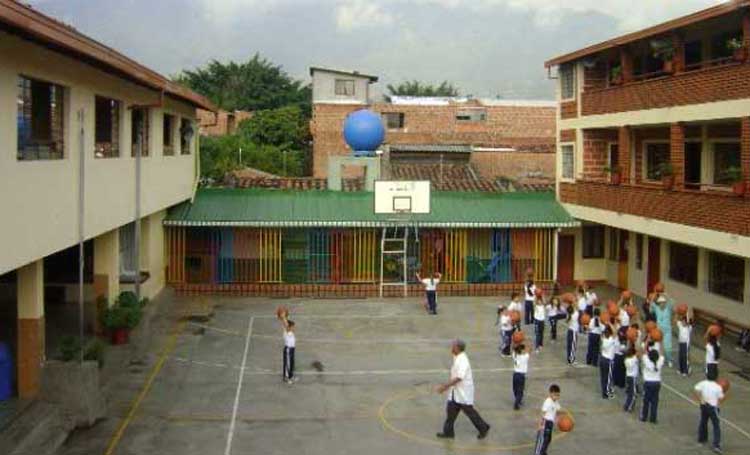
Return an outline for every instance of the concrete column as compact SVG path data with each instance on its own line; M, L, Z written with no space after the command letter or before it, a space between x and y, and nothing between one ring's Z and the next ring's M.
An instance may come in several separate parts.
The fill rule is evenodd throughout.
M631 183L631 169L632 139L631 130L629 126L623 126L619 128L618 137L619 163L622 169L622 183Z
M681 123L673 123L670 127L670 161L672 165L674 173L674 187L678 190L684 189L684 174L685 166L684 162L685 152L685 138L684 125Z
M745 47L750 47L750 14L747 10L743 12L742 21L742 29L743 37L742 35L743 42Z
M750 117L743 117L741 120L741 165L745 183L748 190L750 190Z
M45 358L44 285L43 258L17 270L18 337L17 360L17 374L18 390L20 398L32 398L36 396L39 390L41 369Z
M672 40L674 52L673 61L674 66L674 70L676 74L681 73L685 71L685 56L684 41L682 37L679 33L676 32L672 34Z
M629 50L625 47L621 47L620 52L620 58L622 73L622 78L624 83L632 82L633 78L633 60L632 55Z
M119 281L120 281L119 248L119 229L115 229L99 236L94 239L94 286L95 296L97 300L102 296L108 300L109 305L112 305L119 294L120 290Z

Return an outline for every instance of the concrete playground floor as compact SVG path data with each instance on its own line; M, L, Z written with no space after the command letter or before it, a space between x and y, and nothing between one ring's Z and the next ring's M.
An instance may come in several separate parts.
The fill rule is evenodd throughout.
M640 423L635 415L622 412L623 392L619 391L615 400L600 399L598 370L587 366L569 367L564 361L564 341L551 342L547 331L545 350L532 356L524 409L512 411L511 360L499 357L495 320L495 298L440 298L438 316L425 315L419 299L305 301L301 299L184 298L162 297L151 325L143 363L136 362L108 381L109 417L92 428L74 433L61 450L61 455L118 454L202 455L211 454L295 454L316 455L532 453L540 407L550 383L558 383L562 389L561 403L577 422L573 432L555 435L550 454L596 453L615 454L706 454L710 448L696 444L698 409L690 398L693 385L702 378L702 352L693 349L694 376L685 380L673 370L666 371L657 425ZM444 397L431 392L435 385L446 380L451 362L450 339L464 338L475 376L477 409L493 428L486 439L478 442L474 428L465 416L458 417L454 442L435 439L444 418ZM724 450L727 454L750 454L750 383L730 373L734 368L724 362L721 374L733 381L729 398L722 407ZM297 367L300 381L292 386L281 383L281 329L273 314L276 306L283 303L291 308L291 317L297 324ZM215 305L213 317L204 322L190 322L180 317L186 308L198 301ZM585 341L579 347L579 360L585 356ZM322 362L324 371L315 370L311 363Z

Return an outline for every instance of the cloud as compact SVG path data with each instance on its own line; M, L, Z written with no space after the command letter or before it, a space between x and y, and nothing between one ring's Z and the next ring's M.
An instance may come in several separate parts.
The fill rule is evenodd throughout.
M336 24L339 30L349 32L356 29L372 27L389 26L393 24L395 20L395 15L384 10L381 5L374 1L362 0L351 0L339 4L336 9Z

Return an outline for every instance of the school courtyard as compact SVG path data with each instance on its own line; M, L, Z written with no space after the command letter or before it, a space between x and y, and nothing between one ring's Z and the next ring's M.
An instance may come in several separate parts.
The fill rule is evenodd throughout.
M549 453L665 454L709 454L709 448L696 444L697 407L691 400L691 387L702 378L702 351L692 350L694 373L690 379L680 378L673 369L664 374L658 425L644 424L621 410L623 394L610 401L600 399L598 370L587 366L569 367L564 363L564 342L551 343L547 332L545 348L541 355L532 354L525 407L514 413L511 396L512 360L499 357L495 323L496 298L440 298L437 317L424 314L420 299L303 300L299 299L180 297L167 290L153 302L152 315L135 334L134 343L115 352L103 374L109 407L106 419L91 428L74 433L59 452L65 455L102 454L306 454L388 454L532 453L539 408L549 384L556 382L562 387L562 407L575 418L575 430L567 434L556 433ZM478 442L474 428L465 416L459 416L454 442L434 438L444 419L444 397L431 392L435 385L446 381L451 362L450 341L457 336L465 339L475 378L477 409L493 428L486 439ZM739 368L723 361L720 374L733 382L728 399L722 407L724 452L730 454L750 453L750 382L732 373ZM297 325L297 366L300 382L290 386L281 382L281 332L274 313L280 303L288 306ZM208 318L190 318L185 315L212 312ZM579 359L584 358L584 341L579 348ZM322 372L312 365L322 363Z

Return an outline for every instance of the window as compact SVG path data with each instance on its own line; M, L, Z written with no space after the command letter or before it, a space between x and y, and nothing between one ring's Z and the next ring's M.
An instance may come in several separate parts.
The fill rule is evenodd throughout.
M608 163L611 169L616 169L619 165L619 148L618 143L609 143Z
M561 96L562 101L575 98L576 85L575 70L575 66L569 64L567 65L561 65L559 69L559 73Z
M605 232L603 226L584 226L582 229L582 245L583 249L582 256L587 259L592 258L604 258L604 242Z
M47 160L62 159L64 155L64 88L58 85L21 76L18 80L17 103L17 135L18 139L17 154L17 160Z
M636 269L641 270L643 269L643 252L644 238L643 234L636 234L636 250L635 265Z
M727 174L727 170L732 167L740 167L740 156L741 154L739 142L717 142L712 144L713 148L713 184L731 184L732 182L729 175Z
M561 145L562 164L562 168L561 177L564 179L574 179L575 158L573 145Z
M647 180L660 180L661 178L662 166L670 161L670 143L645 143L645 174Z
M180 124L180 139L181 155L190 155L191 153L192 139L195 133L195 129L193 123L190 119L182 118Z
M97 96L95 98L95 158L114 158L119 157L119 146L120 116L121 104L118 100Z
M174 154L173 140L174 134L174 116L167 114L165 114L163 118L163 155L168 156L173 156Z
M339 79L335 79L335 95L346 96L355 96L355 80Z
M136 157L137 151L140 137L141 151L141 156L146 158L149 154L149 110L146 108L133 108L131 111L131 128L132 156Z
M404 128L405 113L389 112L383 114L385 121L387 129L400 129Z
M697 286L698 256L698 248L678 243L672 242L670 243L669 276L672 280L693 286Z
M459 110L456 114L456 120L460 122L482 122L486 121L487 114L485 109L468 109L466 110Z
M711 60L726 59L732 57L733 51L727 44L732 39L742 42L743 38L741 29L733 32L724 33L714 36L711 40Z
M609 244L608 259L611 261L618 261L619 257L618 251L619 243L618 239L619 239L618 233L619 233L618 229L614 228L609 228Z
M687 188L700 189L701 177L701 159L703 143L690 140L689 142L685 142L684 153L684 173L685 185Z
M744 297L745 277L745 260L740 257L732 256L715 252L709 252L709 275L708 288L709 292L720 295L739 302L743 302Z
M685 43L684 47L685 63L686 67L689 69L697 68L703 61L702 46L702 41L698 40Z

